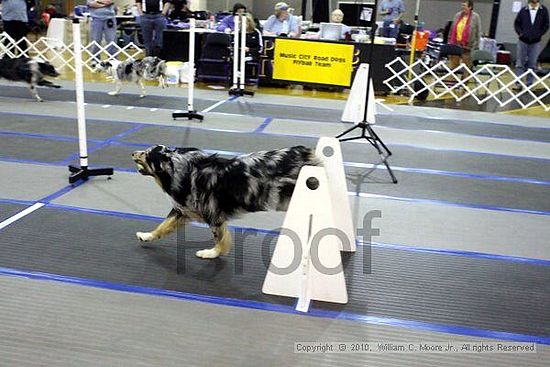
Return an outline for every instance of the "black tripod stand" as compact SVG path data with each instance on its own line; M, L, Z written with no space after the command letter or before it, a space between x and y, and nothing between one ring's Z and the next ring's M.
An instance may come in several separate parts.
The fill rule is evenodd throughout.
M374 37L376 28L375 24L377 4L379 1L375 0L371 21L371 39L368 60L369 58L369 66L367 78L367 85L365 105L363 117L363 120L335 137L342 142L363 139L367 140L377 151L388 171L393 183L397 183L398 182L392 170L387 161L387 158L391 156L391 152L384 143L374 131L371 125L367 120L368 103L369 99L371 84L372 59L374 44ZM360 135L346 138L340 138L357 129L360 129Z

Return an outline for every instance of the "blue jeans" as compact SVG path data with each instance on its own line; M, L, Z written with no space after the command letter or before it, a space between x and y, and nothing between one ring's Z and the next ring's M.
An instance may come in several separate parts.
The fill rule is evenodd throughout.
M518 76L522 74L526 71L526 67L535 71L537 58L540 52L541 41L533 44L528 44L518 40L517 48L516 71L516 75ZM534 77L530 74L527 78L527 85L532 85Z
M383 22L382 33L382 37L393 38L397 38L399 33L400 25L401 24L395 24L393 20L386 20Z
M159 14L157 15L143 14L140 19L144 46L146 51L146 56L151 56L155 48L161 48L162 46L163 32L166 27L167 23L166 19L163 15Z
M117 30L116 25L116 18L111 18L104 19L96 18L92 18L90 32L91 40L101 44L104 36L107 44L112 42L114 43L107 48L108 55L114 55L116 51L116 47L113 45L116 41L116 34ZM95 55L99 50L98 46L94 45L90 51ZM99 55L96 57L94 57L95 61L99 61ZM107 26L110 19L112 25L111 27Z

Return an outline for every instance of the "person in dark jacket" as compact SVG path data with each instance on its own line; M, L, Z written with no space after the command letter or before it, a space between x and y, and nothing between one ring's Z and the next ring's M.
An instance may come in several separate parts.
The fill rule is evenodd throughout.
M542 37L547 31L549 27L549 14L547 8L540 4L539 0L529 0L528 5L522 8L516 17L514 24L515 30L519 37L517 48L516 73L519 76L525 72L525 64L530 69L535 70L537 58L540 51ZM530 73L527 78L527 86L531 85L534 78ZM521 88L518 83L515 88Z

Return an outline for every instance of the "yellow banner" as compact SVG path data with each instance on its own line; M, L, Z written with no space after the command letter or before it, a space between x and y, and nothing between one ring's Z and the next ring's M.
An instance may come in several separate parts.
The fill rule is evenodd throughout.
M302 40L278 38L275 42L273 79L343 86L350 86L351 81L354 46L350 44L345 44L317 41L306 41Z

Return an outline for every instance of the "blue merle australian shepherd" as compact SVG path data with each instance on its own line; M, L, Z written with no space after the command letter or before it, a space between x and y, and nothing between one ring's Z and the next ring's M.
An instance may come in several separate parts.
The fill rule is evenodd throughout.
M46 76L53 77L59 76L59 74L53 66L47 61L25 57L20 57L18 58L4 58L0 59L0 77L12 81L19 82L23 82L28 85L32 95L40 102L42 101L36 90L36 86L42 86L54 88L60 88L60 86L54 84L49 81L44 79Z
M159 239L174 231L179 226L190 220L199 220L209 225L214 237L215 244L214 248L197 251L196 256L203 258L215 258L222 254L227 254L231 248L231 236L227 228L227 221L241 213L274 210L286 210L293 192L300 169L306 165L321 165L313 150L302 146L298 146L278 150L257 152L230 158L221 157L215 154L211 155L195 148L180 148L170 149L161 145L151 147L144 151L136 151L131 155L141 175L152 176L172 200L173 208L166 219L155 230L146 233L140 232L136 233L139 240L146 242Z
M111 60L100 62L93 71L106 73L109 79L111 79L115 85L115 90L107 93L110 95L118 95L122 87L122 82L135 82L140 86L141 90L140 98L146 97L146 93L143 80L158 81L160 87L165 88L166 86L165 82L167 66L165 61L155 57L149 56L139 60L129 59L125 61L121 62L117 60Z

